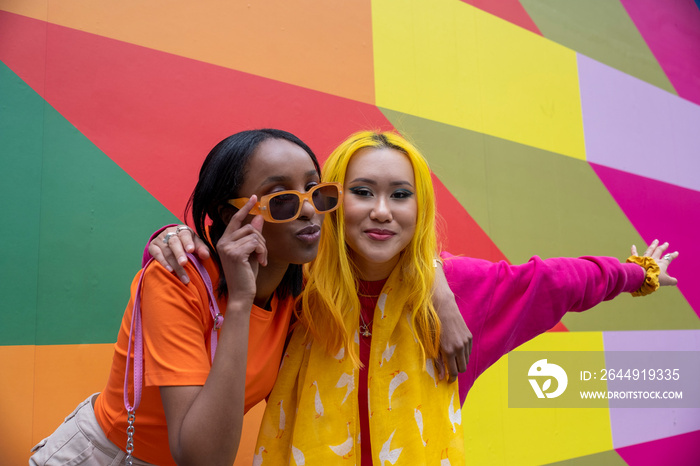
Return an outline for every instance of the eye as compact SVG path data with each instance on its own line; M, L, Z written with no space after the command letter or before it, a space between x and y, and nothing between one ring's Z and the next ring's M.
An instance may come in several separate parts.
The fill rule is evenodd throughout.
M305 187L305 191L307 191L307 192L320 183L317 181L313 181L308 183L307 184Z
M369 197L373 195L372 191L368 188L360 186L358 187L354 187L349 189L350 192L355 195L362 197Z
M396 191L392 194L392 198L399 199L406 199L411 197L415 194L414 193L408 190L402 189Z
M272 198L270 202L287 203L295 200L299 198L297 196L293 194L288 193L286 194L281 194L276 196Z

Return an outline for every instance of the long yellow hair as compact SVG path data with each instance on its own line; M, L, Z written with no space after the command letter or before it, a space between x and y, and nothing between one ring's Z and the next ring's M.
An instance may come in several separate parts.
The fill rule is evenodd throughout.
M324 181L344 183L348 164L353 155L359 150L365 148L390 148L405 154L412 164L416 184L417 218L415 233L410 243L404 250L397 265L402 270L402 289L393 291L400 297L396 312L407 312L424 357L436 357L439 349L440 323L432 303L432 288L435 274L433 262L437 252L437 242L435 228L435 199L430 170L425 159L415 147L399 135L389 132L364 131L353 134L336 148L324 165L322 172ZM305 287L300 298L297 315L301 324L305 326L317 342L323 345L329 354L335 354L344 346L357 368L361 365L352 340L359 325L360 302L357 295L358 289L356 269L345 241L346 235L343 205L338 210L328 215L323 223L318 255L316 260L308 267Z

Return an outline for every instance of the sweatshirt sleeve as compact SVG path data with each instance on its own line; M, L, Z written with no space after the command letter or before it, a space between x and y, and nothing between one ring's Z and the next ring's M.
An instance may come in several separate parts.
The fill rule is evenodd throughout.
M646 273L638 264L620 263L618 259L609 257L556 258L544 260L536 256L523 265L511 265L504 261L496 263L470 258L450 257L446 255L445 273L463 316L474 337L474 344L465 380L460 380L460 393L468 391L475 379L502 356L516 347L553 327L569 311L580 312L591 308L603 301L609 300L624 292L636 291L642 284Z

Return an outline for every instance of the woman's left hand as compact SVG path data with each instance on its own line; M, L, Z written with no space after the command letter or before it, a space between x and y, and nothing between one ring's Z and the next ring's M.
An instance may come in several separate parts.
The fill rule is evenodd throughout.
M440 347L441 358L436 361L436 365L440 374L440 379L444 378L446 364L449 377L447 382L451 383L456 380L459 373L465 372L471 351L473 338L456 303L454 295L450 289L441 266L436 268L434 287L433 304L441 323Z
M149 243L148 250L149 254L167 270L176 274L184 284L188 284L190 280L183 266L188 262L186 253L195 253L199 259L204 260L210 257L209 250L207 246L195 233L191 228L186 225L178 225L175 227L169 227L165 229ZM165 242L165 238L168 238L168 243Z
M656 262L660 269L659 280L659 286L676 286L678 281L676 278L670 276L667 272L667 270L671 262L679 255L678 250L672 253L664 254L670 244L667 242L661 244L655 239L649 246L643 255L647 257L652 257ZM632 244L631 251L632 255L638 256L636 246Z

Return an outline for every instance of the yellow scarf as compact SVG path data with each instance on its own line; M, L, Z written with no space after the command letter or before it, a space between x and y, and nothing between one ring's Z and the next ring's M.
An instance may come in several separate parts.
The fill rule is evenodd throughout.
M294 332L283 358L279 373L264 414L255 451L255 465L354 465L360 463L360 449L363 442L371 441L374 465L415 465L419 464L464 465L464 441L461 426L462 417L457 383L450 384L439 380L431 359L424 364L419 347L412 331L407 313L394 309L400 292L399 273L395 269L385 285L375 308L368 377L371 439L361 438L358 408L358 373L344 348L335 355L328 355L320 345L304 342L304 328L298 327ZM359 312L349 312L345 322L358 328ZM359 355L359 334L356 329L354 345Z

